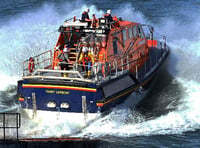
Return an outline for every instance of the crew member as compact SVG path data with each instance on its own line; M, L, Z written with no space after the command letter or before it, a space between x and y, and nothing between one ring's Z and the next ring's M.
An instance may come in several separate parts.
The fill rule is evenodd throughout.
M58 57L60 61L60 64L59 64L61 68L61 70L70 70L69 65L69 64L73 64L72 63L69 59L69 49L66 44L65 46L64 44L64 48L63 51ZM66 76L68 75L63 75Z
M105 17L108 21L108 23L112 23L113 21L113 17L111 15L111 10L110 9L106 11L108 12L105 14Z
M88 7L86 10L85 8L85 10L82 14L81 21L84 22L88 22L88 26L92 25L91 24L91 21L89 17L89 14L88 14L90 10Z
M94 58L90 51L89 51L88 47L83 47L82 50L82 52L79 59L79 62L83 64L83 70L86 70L86 75L89 79L91 75L91 73L92 64L94 64Z
M85 9L86 10L82 13L82 17L81 20L84 21L90 21L89 14L88 16L89 10L89 8Z

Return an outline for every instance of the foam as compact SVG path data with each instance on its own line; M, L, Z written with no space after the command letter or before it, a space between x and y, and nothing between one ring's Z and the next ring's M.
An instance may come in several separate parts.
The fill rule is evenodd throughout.
M193 28L193 30L181 22L172 18L165 19L160 25L155 24L155 30L159 30L160 34L167 35L167 40L171 48L171 51L168 64L168 69L176 81L185 88L185 92L183 92L183 96L180 100L177 109L168 113L168 114L149 120L145 120L145 118L135 110L120 108L115 109L108 115L96 121L86 128L79 134L76 136L100 137L108 135L121 136L125 137L136 136L166 134L179 134L188 131L199 129L200 121L198 104L200 103L199 100L200 81L199 71L200 71L198 63L200 63L198 59L200 55L200 36L199 31L200 25L199 21L199 16L195 16L198 17L190 24L186 24ZM9 21L11 22L5 26L1 26L0 31L0 42L5 44L0 45L1 58L0 65L1 69L0 74L1 81L0 90L5 90L8 85L15 85L22 72L22 62L29 57L37 54L49 49L53 49L58 37L57 30L59 26L65 19L70 18L75 15L80 18L80 14L86 7L90 7L90 15L95 13L97 17L103 16L104 10L99 10L93 5L89 6L82 1L76 1L69 3L65 3L62 9L66 9L66 14L60 14L55 10L54 6L47 3L37 10L33 12L29 12ZM112 13L122 17L124 19L136 21L143 23L151 23L141 12L137 11L129 4L125 4L119 8L112 11ZM26 130L22 131L22 135L27 134L26 131L34 126L35 136L60 136L57 129L50 129L47 133L43 133L45 128L52 128L49 126L45 126L35 125L30 121ZM69 134L73 128L65 124L65 122L59 122L52 125L54 126L58 126L59 130L66 129L66 133Z

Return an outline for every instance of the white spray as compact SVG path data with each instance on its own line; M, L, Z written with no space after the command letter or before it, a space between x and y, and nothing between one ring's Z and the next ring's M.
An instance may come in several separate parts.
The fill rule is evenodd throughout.
M199 73L200 69L198 67L200 51L200 44L199 40L200 36L197 32L199 32L199 21L192 22L193 30L188 30L188 27L173 19L163 20L163 23L158 26L155 25L155 29L158 29L166 35L168 39L168 42L171 48L170 59L168 65L168 69L174 78L174 82L178 83L183 86L183 98L180 99L177 109L167 114L154 119L145 121L144 117L136 111L128 109L115 109L108 115L98 120L82 131L82 133L78 136L84 136L99 137L107 135L122 136L154 135L159 134L181 133L186 131L198 129L200 124L199 109L198 105L199 103L200 78ZM70 4L64 4L62 9L66 9L66 14L61 15L56 12L53 6L46 4L38 10L39 11L27 13L10 21L10 23L0 28L1 33L0 38L0 42L5 44L1 44L0 49L2 57L0 61L0 76L6 78L10 81L5 81L0 89L4 89L6 85L12 84L16 84L17 79L21 76L22 67L21 66L23 60L46 50L53 49L58 37L57 30L62 21L75 15L80 17L80 13L88 6L83 4L81 8L82 1L77 1ZM45 127L38 126L38 132L34 136L38 137L47 136L59 136L67 134L74 128L70 125L65 124L65 121L60 121L57 123L53 123L58 127L54 131L50 130L50 132ZM113 10L113 14L119 15L124 19L136 21L143 23L148 23L143 14L137 11L130 5L124 4L125 9ZM99 17L103 15L103 11L97 10L95 6L90 6L91 14L94 13ZM22 131L21 135L31 133L31 126L34 123L30 123L30 129L26 128L26 132ZM199 20L198 16L195 20ZM196 39L194 36L195 33Z

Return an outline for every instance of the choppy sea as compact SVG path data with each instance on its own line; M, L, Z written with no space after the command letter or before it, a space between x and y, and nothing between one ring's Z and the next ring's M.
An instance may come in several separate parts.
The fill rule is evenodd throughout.
M112 9L112 14L123 18L124 19L152 25L157 34L156 38L161 38L164 34L167 38L167 42L170 47L170 54L164 68L162 69L155 85L139 105L137 108L128 108L123 104L113 109L112 112L81 130L81 132L72 136L83 137L100 140L98 147L108 148L121 147L125 148L134 147L200 147L200 44L200 0L165 0L161 1L155 0L106 0L102 1L96 0L31 0L0 0L0 52L1 56L0 61L0 112L4 112L19 107L16 94L17 80L21 78L22 72L22 62L29 57L46 50L53 49L56 43L58 36L57 28L61 25L65 19L75 16L80 17L83 10L89 6L91 16L94 12L98 18L103 15L107 9ZM58 137L73 134L74 126L61 121L50 125L40 126L39 124L35 125L30 122L28 125L20 130L20 137L50 137L54 136ZM134 96L130 94L129 99Z

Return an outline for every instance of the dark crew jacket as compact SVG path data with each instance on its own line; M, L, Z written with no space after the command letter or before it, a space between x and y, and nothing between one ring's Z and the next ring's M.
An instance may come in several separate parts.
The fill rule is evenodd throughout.
M80 19L83 21L87 21L84 19L89 19L89 17L88 13L84 11L82 14L82 18Z
M113 18L112 18L111 14L107 14L109 13L105 14L105 17L108 21L108 23L113 22Z
M61 63L58 64L61 66L61 70L69 70L70 69L68 63L69 65L68 59L69 61L69 56L67 52L62 52L64 53L61 53L58 57Z

